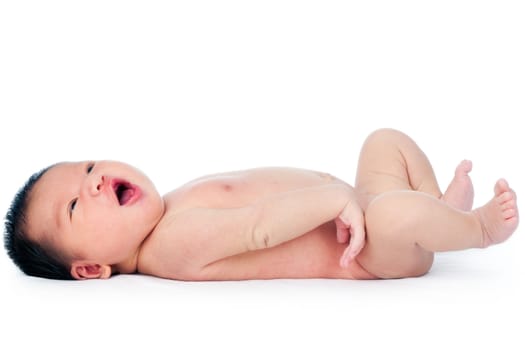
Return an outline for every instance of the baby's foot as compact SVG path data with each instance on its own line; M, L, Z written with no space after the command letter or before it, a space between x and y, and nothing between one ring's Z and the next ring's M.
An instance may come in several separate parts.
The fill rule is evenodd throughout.
M473 185L470 177L468 174L472 169L472 162L468 160L464 160L456 167L455 175L442 198L444 202L457 209L465 211L471 211L473 203L474 193Z
M494 190L495 195L486 205L473 211L477 216L480 223L483 234L482 248L490 245L500 243L504 241L517 229L519 218L515 192L511 189L506 181L502 179L496 183Z

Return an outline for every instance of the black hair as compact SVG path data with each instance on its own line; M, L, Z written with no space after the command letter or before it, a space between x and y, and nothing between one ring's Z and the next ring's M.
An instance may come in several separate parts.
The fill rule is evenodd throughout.
M63 280L72 280L73 278L70 273L68 266L60 259L52 247L41 242L37 242L29 238L26 231L27 223L27 210L30 196L35 185L38 181L52 166L50 166L37 172L30 177L21 189L17 192L5 217L5 227L4 244L9 256L18 267L25 273L32 276Z

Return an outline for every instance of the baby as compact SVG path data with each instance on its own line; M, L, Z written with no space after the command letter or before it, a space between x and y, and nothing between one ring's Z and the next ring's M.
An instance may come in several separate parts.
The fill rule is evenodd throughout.
M487 247L506 240L518 227L518 211L515 194L504 179L496 182L493 199L482 207L472 210L474 191L468 174L472 166L469 161L460 162L453 179L443 195L439 188L431 164L413 140L399 131L383 129L371 134L364 143L359 160L355 188L330 174L293 168L263 168L216 174L196 179L161 197L150 180L141 172L127 164L107 161L56 164L32 176L16 196L6 217L5 245L10 257L26 274L57 279L80 279L107 278L115 274L141 273L165 278L190 281L289 278L326 278L359 279L394 278L421 276L430 270L435 252Z

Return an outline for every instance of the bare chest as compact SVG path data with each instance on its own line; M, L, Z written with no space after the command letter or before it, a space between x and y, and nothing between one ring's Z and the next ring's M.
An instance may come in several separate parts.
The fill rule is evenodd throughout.
M227 208L245 206L272 194L289 191L301 188L320 185L333 182L343 182L330 174L308 170L293 168L270 167L253 169L210 175L194 180L175 190L165 195L166 210L175 212L194 207Z

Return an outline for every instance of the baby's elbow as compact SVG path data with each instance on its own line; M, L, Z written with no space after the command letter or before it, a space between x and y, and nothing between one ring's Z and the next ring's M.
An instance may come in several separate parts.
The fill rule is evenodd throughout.
M267 225L263 225L264 221L260 212L256 210L253 217L252 223L247 231L246 239L247 243L247 250L250 251L264 249L271 247L270 236L269 231Z
M251 245L253 248L253 250L257 250L269 248L270 246L270 236L266 231L258 229L256 229L252 231L251 240Z

